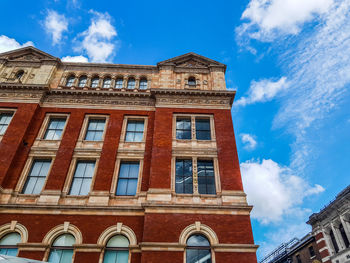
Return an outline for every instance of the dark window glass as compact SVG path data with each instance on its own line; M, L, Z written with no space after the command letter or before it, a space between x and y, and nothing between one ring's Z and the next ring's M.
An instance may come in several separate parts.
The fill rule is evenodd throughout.
M116 81L115 88L118 89L122 89L123 87L123 79L122 78L118 78Z
M22 192L24 194L40 194L43 188L50 167L51 161L52 160L35 160L32 165L31 169Z
M194 77L190 77L188 80L188 85L191 86L196 86L196 79Z
M146 90L147 88L147 79L141 79L140 82L140 89L142 90Z
M176 172L175 185L175 189L176 193L191 194L193 193L193 179L192 164L192 160L176 160Z
M176 123L176 138L179 139L191 139L191 119L189 118L177 118Z
M6 131L13 116L13 113L3 112L2 114L0 111L0 135L4 135Z
M86 86L87 80L87 76L81 76L79 79L79 81L78 86L82 88Z
M128 89L134 89L136 84L135 83L135 79L134 78L130 78L128 81L127 86Z
M214 172L213 161L202 160L202 161L198 160L197 164L198 170L198 190L200 194L214 194L216 193Z
M187 240L186 255L186 263L210 263L212 262L211 257L211 253L210 244L209 242L204 236L196 234L197 235L193 235Z
M44 136L44 139L47 140L58 140L61 138L63 130L65 125L66 119L64 118L51 118L50 120Z
M315 252L314 251L313 246L311 246L307 249L309 249L310 257L314 257L315 256Z
M300 256L301 255L297 255L296 257L297 261L297 263L302 263Z
M64 234L56 238L56 239L52 245L51 250L50 248L50 253L49 257L48 262L53 263L70 263L72 262L73 252L73 246L75 243L75 239L72 235L68 234Z
M125 138L126 143L127 142L141 142L143 139L144 125L144 121L142 120L128 120Z
M90 141L101 141L102 139L103 134L105 125L105 119L90 119L88 125L88 127L86 133L85 140Z
M330 233L331 241L333 246L336 253L339 251L339 248L336 241L333 231L331 229Z
M16 256L18 251L17 244L21 242L21 238L19 233L14 232L12 233L7 234L0 239L0 253L1 255Z
M349 245L349 241L345 232L345 230L342 223L341 225L340 223L339 230L340 232L343 240L346 247L348 248L350 244Z
M139 170L139 162L121 162L119 172L117 187L116 195L120 195L131 196L136 194Z
M99 79L100 78L96 77L92 79L91 82L91 87L93 88L97 88L99 84Z
M90 191L91 184L94 173L95 165L95 161L78 161L76 167L69 195L87 195Z
M211 140L210 120L211 119L206 119L196 118L196 139L199 140Z
M108 89L111 87L111 78L105 78L103 81L103 88Z
M23 78L24 72L25 71L21 70L16 73L16 78L19 80L21 80L22 76Z
M75 79L75 77L73 76L69 76L71 77L68 77L66 84L67 87L72 87L74 83Z

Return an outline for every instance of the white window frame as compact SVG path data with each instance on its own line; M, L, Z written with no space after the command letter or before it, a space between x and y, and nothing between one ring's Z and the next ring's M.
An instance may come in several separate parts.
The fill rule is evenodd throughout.
M3 137L6 133L9 127L10 126L13 119L15 115L16 111L16 109L10 108L6 109L8 108L0 108L0 113L12 113L12 116L10 121L3 135L0 135L0 143Z

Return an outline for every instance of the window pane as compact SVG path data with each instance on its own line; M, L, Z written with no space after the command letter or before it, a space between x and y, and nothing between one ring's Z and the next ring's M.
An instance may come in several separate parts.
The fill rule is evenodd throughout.
M91 187L92 178L94 174L95 165L95 161L79 161L77 164L72 183L69 195L88 195L89 192Z
M18 249L16 248L0 248L0 254L3 255L13 256L17 256Z
M117 251L106 250L104 254L104 258L103 263L115 263L117 258Z
M27 178L26 182L22 191L23 194L40 194L43 188L46 178L48 174L51 163L51 160L34 160L31 170Z
M50 254L48 261L49 262L56 263L60 263L60 259L62 254L62 250L58 249L51 249Z
M191 139L191 119L177 119L176 124L176 138L179 139Z
M200 194L214 194L216 193L215 182L214 170L213 163L212 161L198 161L197 165L198 167L198 190Z
M98 87L99 82L99 78L93 78L91 82L91 87L94 88Z
M123 86L123 79L119 78L116 80L116 86L114 86L118 89L121 89Z
M196 117L196 139L199 140L209 140L211 139L210 124L210 119L197 119Z
M176 160L176 172L175 185L175 189L176 193L189 193L189 194L193 193L193 185L192 164L192 160Z
M0 246L7 246L16 245L21 242L21 237L19 233L14 232L6 235L2 238L1 238L0 242Z
M14 113L0 113L0 135L3 135L5 132L12 118L13 114Z
M128 261L129 251L118 251L117 254L117 259L116 263L128 263Z
M140 89L144 90L147 89L147 80L145 79L141 79L140 82Z
M134 89L135 87L135 79L131 78L128 80L127 88L130 89Z
M63 249L61 258L60 263L67 263L72 262L73 250L64 250Z
M51 119L50 119L46 132L44 136L44 139L49 140L57 140L61 138L61 133L62 135L63 130L66 120L65 118L53 118Z
M124 247L128 247L129 245L129 241L125 236L121 235L116 235L111 238L110 237L109 241L108 241L106 246L109 247L119 247L123 248Z
M210 246L210 244L207 238L202 235L196 234L191 236L190 236L187 241L187 246L191 246L202 247Z
M88 125L87 132L86 130L85 140L90 141L101 141L102 139L105 126L105 119L90 119Z
M119 195L135 195L137 190L137 185L139 170L139 163L133 162L122 162L120 166L120 169L118 179L117 189L116 194Z
M85 86L87 82L87 77L85 76L81 76L83 77L80 77L78 86L81 87L85 87Z
M66 86L69 87L73 86L75 78L74 76L71 76L67 79Z
M65 246L65 247L69 246L73 246L75 243L75 239L73 235L69 234L63 234L56 238L52 245L55 246Z
M106 78L105 80L104 78L103 84L103 88L110 88L111 83L111 79L110 78Z
M141 142L143 138L144 122L145 121L141 121L129 120L127 124L126 134L125 139L126 142Z

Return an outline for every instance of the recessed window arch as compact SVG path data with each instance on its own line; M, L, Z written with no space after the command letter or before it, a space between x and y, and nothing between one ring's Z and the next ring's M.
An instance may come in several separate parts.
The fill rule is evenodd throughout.
M67 79L66 84L67 87L72 87L74 83L75 79L75 76L74 75L70 75Z
M68 263L72 262L73 254L74 251L73 246L76 242L75 237L71 234L66 233L59 236L55 239L51 246L50 253L48 261L52 263Z
M134 89L136 85L136 81L135 78L132 77L128 79L127 88L130 89Z
M330 229L330 233L329 233L333 247L336 253L339 252L339 248L335 238L335 236L332 229L331 231Z
M18 70L15 76L17 80L21 80L21 78L22 78L24 74L24 70Z
M128 239L128 238L123 235L118 234L111 237L108 241L105 248L104 254L103 263L128 263L129 257L129 247L130 243Z
M118 77L116 80L115 84L115 88L118 89L122 89L123 87L123 85L124 81L122 77Z
M16 232L12 232L5 235L0 239L0 254L2 255L17 256L18 251L17 244L21 242L21 236L20 234Z
M148 82L146 78L141 78L140 80L139 89L142 90L146 90L148 87Z
M192 76L188 78L188 84L189 86L194 87L196 86L196 78Z
M344 243L345 247L348 248L350 247L350 243L345 231L343 224L341 223L339 226L339 230Z
M212 259L210 243L206 237L204 235L200 234L193 234L187 239L186 248L186 263L211 263Z
M91 88L97 88L99 85L99 78L100 77L96 76L92 78L91 83Z
M109 89L111 86L111 78L109 77L105 77L107 78L104 78L103 82L103 86L101 86L105 89Z
M86 86L87 82L87 76L85 75L81 76L80 76L78 84L78 86L82 88Z

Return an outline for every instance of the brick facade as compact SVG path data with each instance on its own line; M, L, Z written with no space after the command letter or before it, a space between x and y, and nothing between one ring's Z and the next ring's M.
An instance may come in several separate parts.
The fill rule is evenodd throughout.
M249 215L252 208L247 204L242 184L230 110L235 92L225 90L225 65L192 53L161 62L154 66L65 63L35 48L29 47L0 54L0 112L12 112L13 116L4 134L0 136L0 239L9 233L18 232L21 236L21 241L18 245L18 256L47 261L55 238L66 233L73 235L75 239L73 262L103 262L106 243L111 236L121 234L129 239L129 262L185 262L187 238L196 233L206 237L210 243L212 262L256 263L255 251L257 247L254 243ZM177 115L195 119L202 116L210 120L211 139L207 141L190 140L185 142L174 137ZM116 188L121 161L139 161L140 171L135 196L116 196ZM73 196L69 193L76 164L80 160L94 160L96 164L89 195ZM194 194L180 194L175 191L175 162L179 158L193 158L193 180ZM34 160L51 159L50 169L40 194L22 194ZM195 166L197 159L213 160L216 194L199 194L195 187L197 178ZM130 76L135 78L137 85L144 77L148 82L148 90L128 90L126 86L119 90L112 88L103 90L103 78L111 78L113 83L119 78L123 78L125 84ZM92 142L84 140L89 116L106 119L102 141ZM125 136L128 118L141 118L144 122L144 138L138 143L126 143ZM42 138L51 116L65 116L66 121L60 140L48 141ZM87 75L88 84L95 75L100 76L100 86L96 88L78 87L79 77ZM73 73L75 78L75 85L67 87L65 83ZM23 79L16 80L15 71L24 69ZM196 87L190 87L188 83L189 76L196 78ZM196 126L192 123L192 134Z

